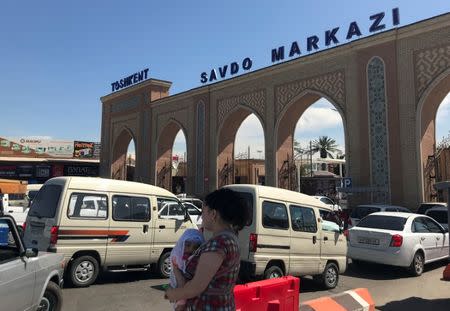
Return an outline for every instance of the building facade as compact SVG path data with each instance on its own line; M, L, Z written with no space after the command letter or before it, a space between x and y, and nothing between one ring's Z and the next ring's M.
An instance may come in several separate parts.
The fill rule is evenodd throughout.
M186 137L187 151L186 192L201 196L234 180L233 155L236 132L245 118L252 113L258 117L264 130L265 150L265 185L290 188L290 183L282 182L293 174L293 137L296 124L303 112L318 99L323 97L333 104L342 117L345 132L346 176L352 177L352 186L367 189L367 193L359 193L353 197L355 201L400 204L413 208L420 202L430 200L430 184L434 181L423 173L429 155L435 151L435 118L438 107L450 90L450 13L430 19L381 33L230 79L175 95L169 96L170 82L152 79L101 98L103 107L102 120L102 146L100 174L104 177L125 179L125 158L128 145L132 138L136 146L135 180L171 189L171 152L176 133L181 129Z

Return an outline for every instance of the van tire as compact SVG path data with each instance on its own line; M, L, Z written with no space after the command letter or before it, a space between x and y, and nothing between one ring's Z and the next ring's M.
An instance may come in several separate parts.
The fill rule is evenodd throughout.
M328 262L322 274L313 277L314 280L319 283L326 289L331 289L335 288L338 284L339 280L339 270L336 264L332 262Z
M74 287L86 287L94 283L99 273L99 264L97 260L93 257L88 255L84 255L74 259L70 265L69 274L70 281Z
M284 274L281 268L276 265L273 265L266 269L264 273L264 279L268 279L280 277L284 276Z
M158 261L157 268L156 266L157 270L156 272L163 278L169 278L170 276L171 271L170 254L171 254L168 250L168 252L163 253L160 257Z
M60 311L62 308L62 303L63 299L61 290L59 286L50 280L46 288L43 296L41 299L37 311L41 310Z

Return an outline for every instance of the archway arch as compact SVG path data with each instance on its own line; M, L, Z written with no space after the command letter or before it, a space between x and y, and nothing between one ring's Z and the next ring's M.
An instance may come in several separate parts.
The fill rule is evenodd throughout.
M250 114L254 114L258 119L262 126L264 133L264 142L265 140L265 125L258 113L243 105L238 105L235 109L230 112L219 127L217 140L218 144L217 149L217 185L219 188L225 185L235 183L235 174L234 151L236 134L243 122Z
M120 133L117 137L113 145L112 161L111 168L111 178L115 179L126 180L131 177L127 178L127 154L131 143L133 142L132 150L137 150L137 146L136 141L132 132L129 128L123 127ZM132 177L133 181L135 179L135 175L133 171ZM135 164L137 159L135 156L134 160Z
M426 90L419 101L416 120L418 161L419 181L419 190L421 201L431 201L436 199L436 193L433 186L436 181L436 129L436 118L437 112L444 99L450 93L450 70L447 70L434 80Z
M172 175L173 177L172 171L173 167L172 162L173 148L176 136L181 131L185 137L186 145L187 146L188 137L186 131L178 121L171 119L161 132L157 140L156 174L156 185L166 189L172 192ZM185 172L187 177L188 171L187 166Z
M276 122L275 128L276 164L276 177L277 187L298 191L299 184L297 167L298 163L295 162L294 153L294 135L297 124L304 112L320 99L322 98L331 104L341 117L344 130L344 139L346 136L346 128L345 115L342 107L338 105L327 95L317 91L308 89L304 91L290 101L281 112ZM321 120L316 121L321 123Z

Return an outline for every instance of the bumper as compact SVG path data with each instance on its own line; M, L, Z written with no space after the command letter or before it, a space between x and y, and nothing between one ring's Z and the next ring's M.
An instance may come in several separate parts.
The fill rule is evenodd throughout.
M255 263L241 260L240 265L239 277L242 279L251 279L255 278L256 274L255 272L256 270L256 265Z
M412 258L410 253L401 248L395 248L391 247L386 249L381 250L369 249L351 246L349 244L348 251L348 257L352 259L370 262L389 265L395 266L406 267L410 266Z

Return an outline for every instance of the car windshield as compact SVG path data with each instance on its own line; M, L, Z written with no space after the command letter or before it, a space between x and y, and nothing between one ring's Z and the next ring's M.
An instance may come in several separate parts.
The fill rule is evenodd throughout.
M55 216L58 204L62 189L61 185L44 185L35 198L31 206L29 214L31 216L35 216L39 218L52 218Z
M380 229L398 231L403 231L407 218L390 216L376 215L369 215L360 221L357 227L367 228Z
M351 216L353 218L361 219L363 218L370 214L377 212L379 212L381 209L379 207L365 206L358 206L352 211Z
M447 211L437 211L429 210L427 213L427 215L435 220L439 223L443 224L447 224L448 222L448 215Z

